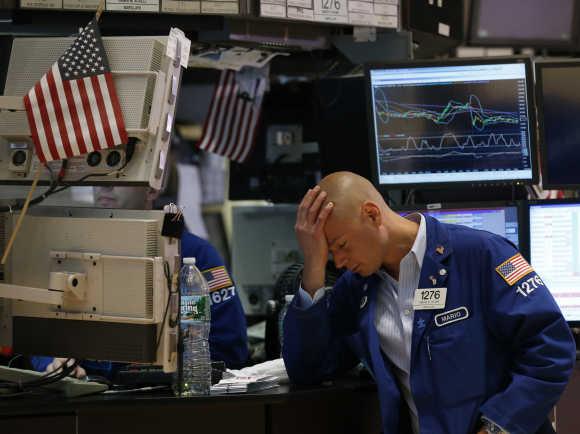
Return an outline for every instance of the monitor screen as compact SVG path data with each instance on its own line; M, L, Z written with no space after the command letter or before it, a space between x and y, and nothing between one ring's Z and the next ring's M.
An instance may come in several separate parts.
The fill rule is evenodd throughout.
M476 207L432 209L422 210L415 210L425 215L429 215L444 223L463 225L475 229L488 231L506 238L519 247L520 243L519 239L518 208L514 205L508 206ZM412 211L405 211L399 213L406 215Z
M563 313L566 320L570 322L580 322L580 203L571 203L545 202L530 205L529 210L530 259L532 265L551 292Z
M532 93L531 64L528 58L506 58L486 60L466 60L432 63L411 63L400 66L372 66L367 68L371 130L371 155L374 181L380 187L426 187L452 183L487 183L530 182L534 180L533 145Z
M539 143L541 159L543 187L548 188L575 188L580 187L580 161L578 157L578 148L580 144L580 89L578 85L580 78L580 61L563 61L557 62L536 63L538 118L540 129Z
M574 10L574 0L478 0L473 3L471 37L472 43L495 44L547 46L571 45L573 38Z

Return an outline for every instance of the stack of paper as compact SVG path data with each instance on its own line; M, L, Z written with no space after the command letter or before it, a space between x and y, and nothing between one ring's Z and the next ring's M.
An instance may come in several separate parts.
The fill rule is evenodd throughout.
M277 376L236 376L234 377L222 379L219 383L211 387L211 394L243 393L251 392L255 392L280 386L279 385Z

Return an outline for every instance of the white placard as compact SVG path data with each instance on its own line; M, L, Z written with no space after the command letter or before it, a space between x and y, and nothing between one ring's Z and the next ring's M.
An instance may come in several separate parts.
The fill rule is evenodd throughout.
M260 15L266 17L275 17L286 18L286 6L282 4L276 4L264 3L263 0L260 4Z
M421 310L440 309L445 308L446 300L447 287L442 288L419 288L415 290L413 305L415 310Z
M376 22L376 26L380 27L389 28L398 28L398 17L396 16L389 16L375 15Z
M99 0L63 0L63 9L84 10L96 10L100 2Z
M239 14L239 2L221 1L202 1L201 12L205 14Z
M170 59L175 59L176 51L176 41L179 39L181 43L181 52L180 63L184 68L188 67L189 56L190 52L191 42L184 34L180 29L176 28L171 28L167 43L166 54Z
M450 26L444 23L440 22L438 24L438 33L443 36L448 37L450 36Z
M62 0L21 0L20 4L21 8L32 8L53 9L58 9L62 8Z
M312 0L287 0L287 6L291 6L309 9L313 9Z
M398 7L393 5L387 4L375 3L374 6L374 12L375 14L384 15L390 15L397 16L398 14Z
M159 0L106 0L106 10L114 11L137 12L159 12L160 7L159 4Z
M289 6L287 9L287 17L294 19L311 21L314 20L314 12L312 9L308 9L297 7L293 7Z
M348 0L348 11L351 12L359 13L364 14L373 14L373 3L369 2L361 1Z
M314 0L314 10L318 21L320 16L330 16L335 17L342 18L345 20L343 21L336 20L335 22L347 22L348 18L347 5L347 0Z
M195 14L201 12L201 1L197 0L162 0L161 7L162 12L174 13Z
M315 21L319 22L332 23L337 23L344 24L348 23L348 16L339 15L320 15L315 13Z

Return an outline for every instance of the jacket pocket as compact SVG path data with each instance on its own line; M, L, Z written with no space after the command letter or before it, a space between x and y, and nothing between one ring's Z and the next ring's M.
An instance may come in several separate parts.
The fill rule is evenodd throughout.
M467 328L462 330L457 325L433 329L425 339L432 369L432 377L435 395L442 406L455 406L485 395L485 361L484 346Z

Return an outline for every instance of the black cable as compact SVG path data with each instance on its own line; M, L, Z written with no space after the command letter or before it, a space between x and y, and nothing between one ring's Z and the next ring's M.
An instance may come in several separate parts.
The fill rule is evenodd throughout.
M166 260L164 263L164 272L166 279L167 290L168 294L168 298L164 313L160 331L157 337L156 342L156 351L158 350L163 333L168 312L171 302L172 295L178 291L171 291L171 279L169 265Z

